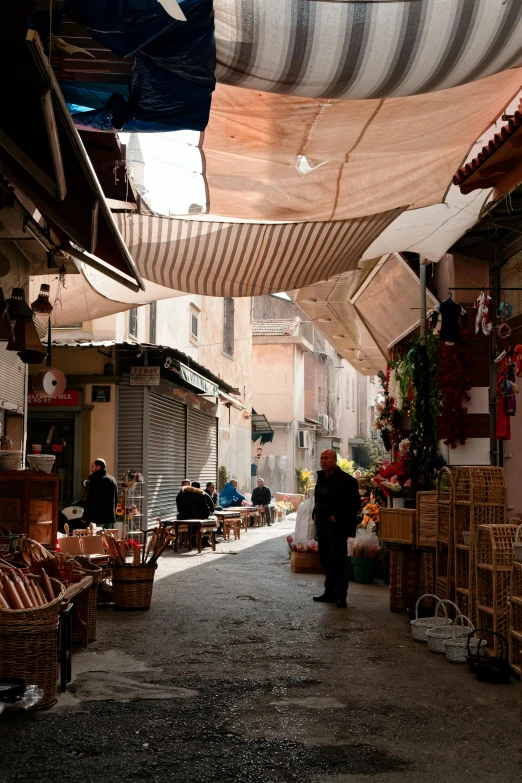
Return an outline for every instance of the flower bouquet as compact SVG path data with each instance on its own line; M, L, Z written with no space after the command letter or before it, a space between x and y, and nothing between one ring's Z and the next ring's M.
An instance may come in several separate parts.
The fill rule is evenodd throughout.
M288 515L290 513L294 510L294 506L289 500L289 496L287 495L281 500L276 502L275 505L277 508L283 511Z
M350 556L356 582L366 584L371 584L374 580L377 565L377 561L380 545L377 535L372 531L366 528L359 528L356 533L356 538L348 538L348 553Z

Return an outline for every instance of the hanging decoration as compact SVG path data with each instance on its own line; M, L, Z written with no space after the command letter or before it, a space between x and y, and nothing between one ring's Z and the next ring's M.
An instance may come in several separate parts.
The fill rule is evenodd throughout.
M33 312L30 307L26 302L24 289L21 287L14 287L11 295L7 300L8 311L11 321L16 322L30 322L33 318Z
M8 341L14 339L13 327L8 310L8 305L5 299L2 288L0 286L0 341Z
M475 334L478 335L481 329L483 334L487 336L491 333L493 327L490 310L492 299L490 296L483 291L482 290L473 307L475 314Z
M414 491L430 488L438 459L437 447L438 443L438 420L440 412L440 397L436 382L438 363L438 342L433 333L428 333L426 337L426 344L422 345L419 339L415 340L411 349L412 381L414 396L411 413L410 456L409 469Z
M436 381L437 388L440 396L440 415L438 421L438 437L447 445L454 449L458 444L464 445L468 436L468 420L467 415L468 409L462 404L471 400L468 392L471 388L469 369L470 353L467 337L467 332L462 332L462 341L454 345L449 345L443 342L439 342L438 351L438 371Z
M49 299L50 291L50 286L47 284L41 284L40 291L36 300L32 303L31 307L34 313L45 315L49 315L53 312L53 307Z
M55 399L64 393L67 384L65 375L62 371L56 368L49 368L38 371L33 378L33 389L39 398L44 399Z

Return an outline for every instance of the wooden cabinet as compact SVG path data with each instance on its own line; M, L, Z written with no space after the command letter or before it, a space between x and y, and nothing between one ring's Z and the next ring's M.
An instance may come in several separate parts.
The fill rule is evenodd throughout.
M56 544L58 525L59 485L59 477L54 474L24 470L0 472L0 531L7 533L21 532L43 545L54 549Z

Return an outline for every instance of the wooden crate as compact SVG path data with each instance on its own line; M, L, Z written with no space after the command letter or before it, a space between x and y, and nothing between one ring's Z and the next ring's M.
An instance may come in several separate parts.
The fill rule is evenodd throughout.
M291 552L291 572L296 573L324 573L323 569L320 563L318 552Z
M379 537L381 541L393 543L416 545L416 509L393 509L381 508L379 515Z
M433 547L436 545L437 535L437 490L429 491L417 492L416 500L417 510L417 546Z

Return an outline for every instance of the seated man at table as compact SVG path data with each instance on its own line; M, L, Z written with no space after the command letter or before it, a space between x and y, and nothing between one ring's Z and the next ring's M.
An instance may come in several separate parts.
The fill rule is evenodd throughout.
M244 505L249 507L250 503L246 500L245 496L240 493L237 488L238 484L237 480L231 479L223 488L219 496L219 502L223 509L227 509L231 507L235 507Z
M260 477L257 480L257 486L252 493L252 506L265 507L267 525L270 526L271 522L270 509L269 505L271 500L271 492L269 488L265 486L264 479Z
M214 510L211 499L200 487L185 485L178 494L176 498L176 503L178 511L178 520L190 519L199 520L203 520L207 519L212 515Z

